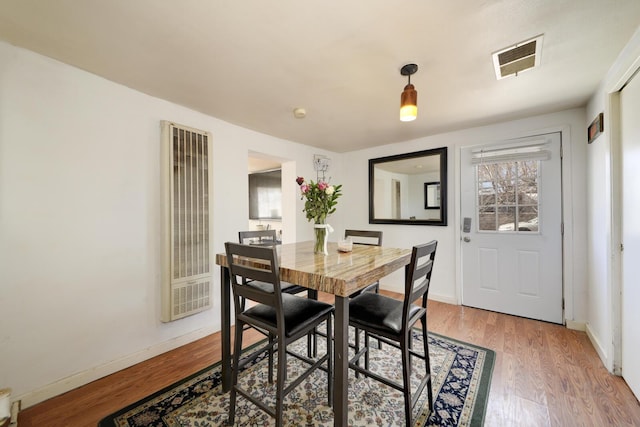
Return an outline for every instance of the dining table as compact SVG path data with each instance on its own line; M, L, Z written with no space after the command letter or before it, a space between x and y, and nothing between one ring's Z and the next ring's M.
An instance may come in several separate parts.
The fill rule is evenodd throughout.
M306 287L312 290L331 294L335 296L334 347L334 396L333 400L334 426L347 426L348 412L348 368L349 344L348 340L349 310L349 297L358 291L399 269L409 264L412 249L353 244L351 252L339 252L337 243L328 242L328 254L314 253L314 241L305 242L289 243L276 246L277 250L281 281ZM225 253L218 253L216 257L216 264L220 266L221 282L221 314L222 388L225 393L231 389L231 290L229 270Z

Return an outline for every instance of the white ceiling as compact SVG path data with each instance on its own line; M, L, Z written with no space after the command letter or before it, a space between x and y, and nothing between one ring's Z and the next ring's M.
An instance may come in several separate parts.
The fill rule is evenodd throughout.
M409 140L436 133L583 106L640 23L640 0L323 0L243 0L1 0L0 5L0 39L48 56L127 86L250 129L278 137L339 152ZM544 33L541 66L517 77L496 81L491 53ZM418 92L419 115L417 121L405 123L398 120L400 94L407 81L398 70L409 61L420 66L411 80ZM293 108L305 107L307 118L294 119Z

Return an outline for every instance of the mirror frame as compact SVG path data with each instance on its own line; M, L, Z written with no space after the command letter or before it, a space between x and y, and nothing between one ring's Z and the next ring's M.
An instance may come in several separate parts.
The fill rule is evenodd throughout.
M419 225L447 226L447 147L441 147L439 148L431 149L372 159L369 159L369 224L396 224ZM374 210L375 182L374 176L375 166L387 162L430 156L436 156L437 154L440 158L440 219L404 219L376 218Z

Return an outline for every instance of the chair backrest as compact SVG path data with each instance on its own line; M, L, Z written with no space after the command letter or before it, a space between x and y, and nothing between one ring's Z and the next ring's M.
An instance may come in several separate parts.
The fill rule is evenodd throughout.
M239 244L247 244L251 243L264 246L275 245L278 243L277 240L276 229L272 229L268 230L264 230L242 231L239 232ZM248 242L253 239L256 242Z
M345 232L345 238L352 237L353 243L360 244L375 246L382 246L382 231L360 230L354 230L346 229Z
M278 313L282 313L282 297L277 252L275 246L265 246L243 245L226 241L225 246L234 299L236 313L240 313L242 309L241 298L243 298L263 304L276 307ZM272 284L274 292L268 292L255 286L246 285L251 281L258 281Z
M408 318L411 304L419 298L422 298L422 311L426 310L427 298L436 251L437 245L437 241L434 240L425 244L414 246L412 250L411 262L406 266L405 283L405 293L403 311L403 324L407 325Z

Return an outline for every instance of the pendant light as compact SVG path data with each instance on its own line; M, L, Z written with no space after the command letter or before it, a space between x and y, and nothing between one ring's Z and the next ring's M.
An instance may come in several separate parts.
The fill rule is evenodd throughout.
M419 67L415 64L406 64L401 69L401 75L408 76L408 83L405 87L401 95L400 120L404 122L416 120L417 114L417 92L410 81L410 76L416 72Z

